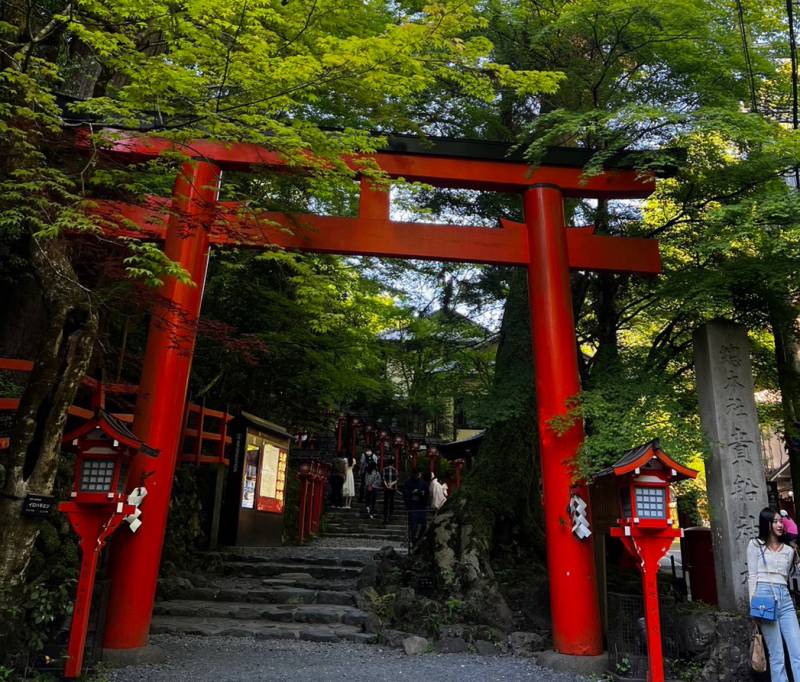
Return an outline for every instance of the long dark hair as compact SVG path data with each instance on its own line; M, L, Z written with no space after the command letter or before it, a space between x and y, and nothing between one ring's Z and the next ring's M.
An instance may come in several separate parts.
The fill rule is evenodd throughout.
M766 544L769 538L771 530L771 525L775 517L778 512L769 507L768 507L761 510L758 522L758 539L762 544ZM784 540L784 536L778 538L783 544Z

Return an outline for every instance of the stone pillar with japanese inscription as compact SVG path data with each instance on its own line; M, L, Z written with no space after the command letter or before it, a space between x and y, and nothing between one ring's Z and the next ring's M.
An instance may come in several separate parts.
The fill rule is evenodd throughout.
M706 472L719 606L725 611L746 612L748 608L746 549L749 540L756 535L760 510L768 505L767 489L762 458L760 433L755 403L749 343L745 327L730 322L715 320L704 325L696 331L694 338L695 366L702 426L710 445L711 456L706 463Z

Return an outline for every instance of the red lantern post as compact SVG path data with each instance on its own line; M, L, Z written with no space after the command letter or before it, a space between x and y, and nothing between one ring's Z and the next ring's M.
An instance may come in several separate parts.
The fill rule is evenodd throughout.
M401 459L401 454L403 446L404 439L402 435L395 435L393 443L395 468L399 473L400 469Z
M682 537L683 531L675 525L670 515L670 483L696 477L697 471L685 467L672 460L660 447L658 440L654 440L628 452L611 467L597 474L595 478L612 475L616 477L620 493L620 516L617 527L611 529L611 535L621 539L627 551L637 559L642 574L645 618L647 630L647 646L649 662L647 682L664 682L664 675L657 578L660 561L667 553L675 538ZM573 508L573 515L580 512Z
M337 420L336 430L337 446L336 452L340 453L344 451L344 438L346 422L346 418L344 415L340 415Z
M324 491L324 487L327 476L326 473L326 465L319 462L317 464L314 482L315 490L315 495L313 511L313 518L312 529L316 535L319 531L320 523L323 507Z
M455 469L455 488L459 490L461 486L462 474L462 470L466 461L462 459L458 459L453 462Z
M429 465L429 469L432 476L435 476L437 471L437 466L440 455L437 447L432 445L428 450Z
M73 612L64 678L78 678L81 673L96 570L101 553L108 539L125 520L133 533L141 526L139 505L147 494L146 488L140 487L126 495L131 458L138 453L153 457L158 453L146 446L123 424L100 408L94 418L64 436L64 442L76 449L77 454L71 500L60 504L59 509L66 514L80 541L82 560Z
M357 417L352 417L351 420L350 449L351 456L354 461L357 459L357 448L358 434L361 428L361 420Z
M418 471L417 462L421 448L421 442L416 439L412 439L410 445L410 455L409 453L410 465L411 471Z
M317 494L316 488L317 466L317 462L312 462L310 466L308 480L308 497L306 507L306 525L309 535L313 534L315 532L314 523L314 510Z
M298 517L298 533L299 541L302 545L307 529L306 521L307 513L309 480L310 474L310 469L309 465L304 463L299 468L297 477L300 482Z
M387 431L381 430L379 434L378 440L379 462L379 469L382 473L385 463L385 453L386 447L388 443L389 435Z

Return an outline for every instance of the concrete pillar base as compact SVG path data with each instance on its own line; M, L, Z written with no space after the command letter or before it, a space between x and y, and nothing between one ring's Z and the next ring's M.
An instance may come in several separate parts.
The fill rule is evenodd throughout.
M103 649L102 661L105 666L111 668L119 668L134 665L158 664L166 661L166 655L163 649L154 645L147 645L143 647L127 649Z
M608 671L608 657L607 653L594 656L586 656L570 655L548 650L535 653L535 660L540 666L548 668L558 672L565 672L586 675L602 675Z

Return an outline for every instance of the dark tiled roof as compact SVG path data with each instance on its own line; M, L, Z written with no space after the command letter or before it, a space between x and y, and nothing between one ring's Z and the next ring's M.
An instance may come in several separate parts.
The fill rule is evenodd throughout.
M673 460L666 452L662 450L658 439L653 439L624 453L620 459L609 467L593 475L593 480L609 475L630 473L630 469L635 466L644 466L650 458L643 459L650 453L664 465L675 470L676 480L696 477L697 472Z
M661 447L657 438L634 448L623 454L619 460L609 467L595 474L594 479L614 473L615 469L631 464L640 458L651 448L658 451Z
M147 445L137 436L131 431L127 424L101 408L98 411L98 417L107 423L110 428L118 435L122 437L117 439L132 441L138 446L139 451L148 456L154 457L158 456L159 451Z
M114 431L128 439L137 441L142 445L142 441L128 428L127 424L118 419L102 408L98 411L100 417L108 423Z

